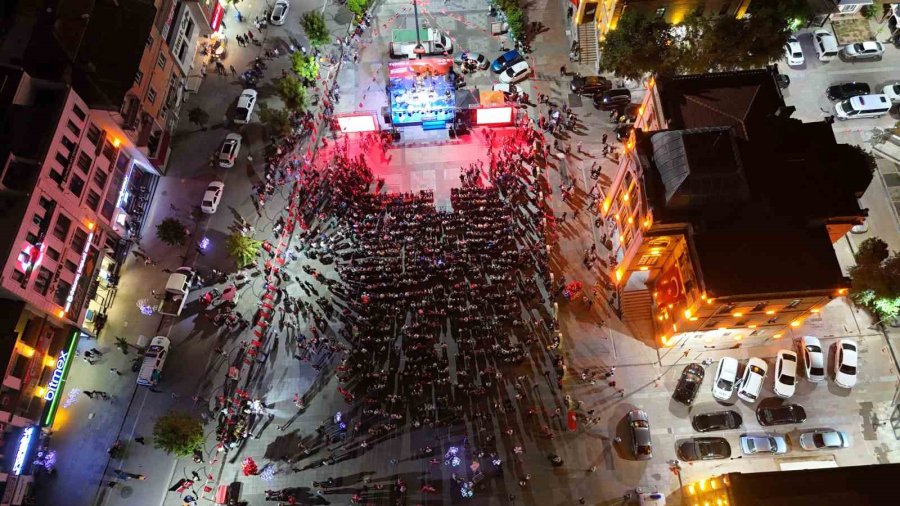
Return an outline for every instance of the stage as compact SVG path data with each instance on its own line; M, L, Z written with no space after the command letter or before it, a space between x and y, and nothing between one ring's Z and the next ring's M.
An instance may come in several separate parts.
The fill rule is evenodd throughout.
M423 58L425 59L394 62L388 63L389 71L388 89L392 126L397 127L420 125L424 130L439 129L446 129L448 123L452 123L456 113L456 95L454 83L455 77L452 60L448 58Z

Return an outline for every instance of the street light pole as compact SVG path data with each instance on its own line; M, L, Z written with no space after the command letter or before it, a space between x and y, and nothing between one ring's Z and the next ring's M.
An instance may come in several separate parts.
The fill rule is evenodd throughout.
M424 48L421 43L420 37L419 26L419 22L417 6L417 0L413 0L415 27L416 40L417 42L414 51L417 59L421 59L424 52Z

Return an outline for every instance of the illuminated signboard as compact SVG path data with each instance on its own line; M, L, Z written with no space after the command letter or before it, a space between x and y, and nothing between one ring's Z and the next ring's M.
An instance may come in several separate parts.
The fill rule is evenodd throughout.
M84 266L91 247L91 242L94 235L93 231L89 233L82 252L79 264L75 273L75 276L69 291L64 308L64 312L68 313L74 299L75 293L77 289L80 278L83 274ZM95 226L91 225L91 231Z
M75 347L78 341L77 336L79 332L75 331L71 337L67 348L63 349L58 356L55 368L47 383L44 398L47 402L45 405L45 413L43 423L44 428L52 425L71 363Z
M30 449L35 430L35 426L29 426L24 431L19 441L16 456L12 468L12 473L17 476L21 475Z
M374 116L370 114L365 115L354 115L340 116L336 117L337 123L340 131L344 133L367 132L378 131L378 126Z
M511 124L513 120L513 109L510 107L496 107L492 108L480 108L476 110L476 124L480 125L503 124Z

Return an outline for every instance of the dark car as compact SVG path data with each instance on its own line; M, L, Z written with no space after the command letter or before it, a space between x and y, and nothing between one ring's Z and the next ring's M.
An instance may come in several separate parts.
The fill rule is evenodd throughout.
M523 56L516 50L512 50L505 53L496 59L491 66L492 71L498 74L503 72L510 67L519 62L524 60Z
M804 422L807 417L805 410L802 406L795 404L783 404L783 405L771 407L759 407L757 410L757 419L761 425L766 426L788 424L796 424Z
M630 90L623 88L613 89L593 95L593 101L594 105L597 109L604 110L611 110L620 109L631 103L631 94Z
M842 100L856 96L865 95L870 94L870 88L868 84L859 82L849 82L847 83L837 84L827 88L826 95L830 100L835 101Z
M683 371L673 394L673 399L688 406L691 405L698 391L703 380L705 373L703 366L696 363L692 363L685 367Z
M592 95L612 89L613 83L609 80L600 76L579 76L574 77L571 81L570 86L571 91L580 95Z
M743 421L741 416L737 411L728 410L724 411L713 412L695 415L692 420L692 425L695 431L702 432L736 429L740 427Z
M619 125L615 128L616 139L623 142L629 137L634 128L633 124L625 124Z
M714 460L725 459L731 457L731 449L730 445L726 439L719 437L699 437L680 442L677 447L677 455L680 459L685 461Z

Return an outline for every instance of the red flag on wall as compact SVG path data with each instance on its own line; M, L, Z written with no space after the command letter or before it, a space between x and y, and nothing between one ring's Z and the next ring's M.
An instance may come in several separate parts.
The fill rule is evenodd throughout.
M685 295L680 272L677 265L673 265L663 273L656 282L656 304L661 307L676 303L685 299Z

